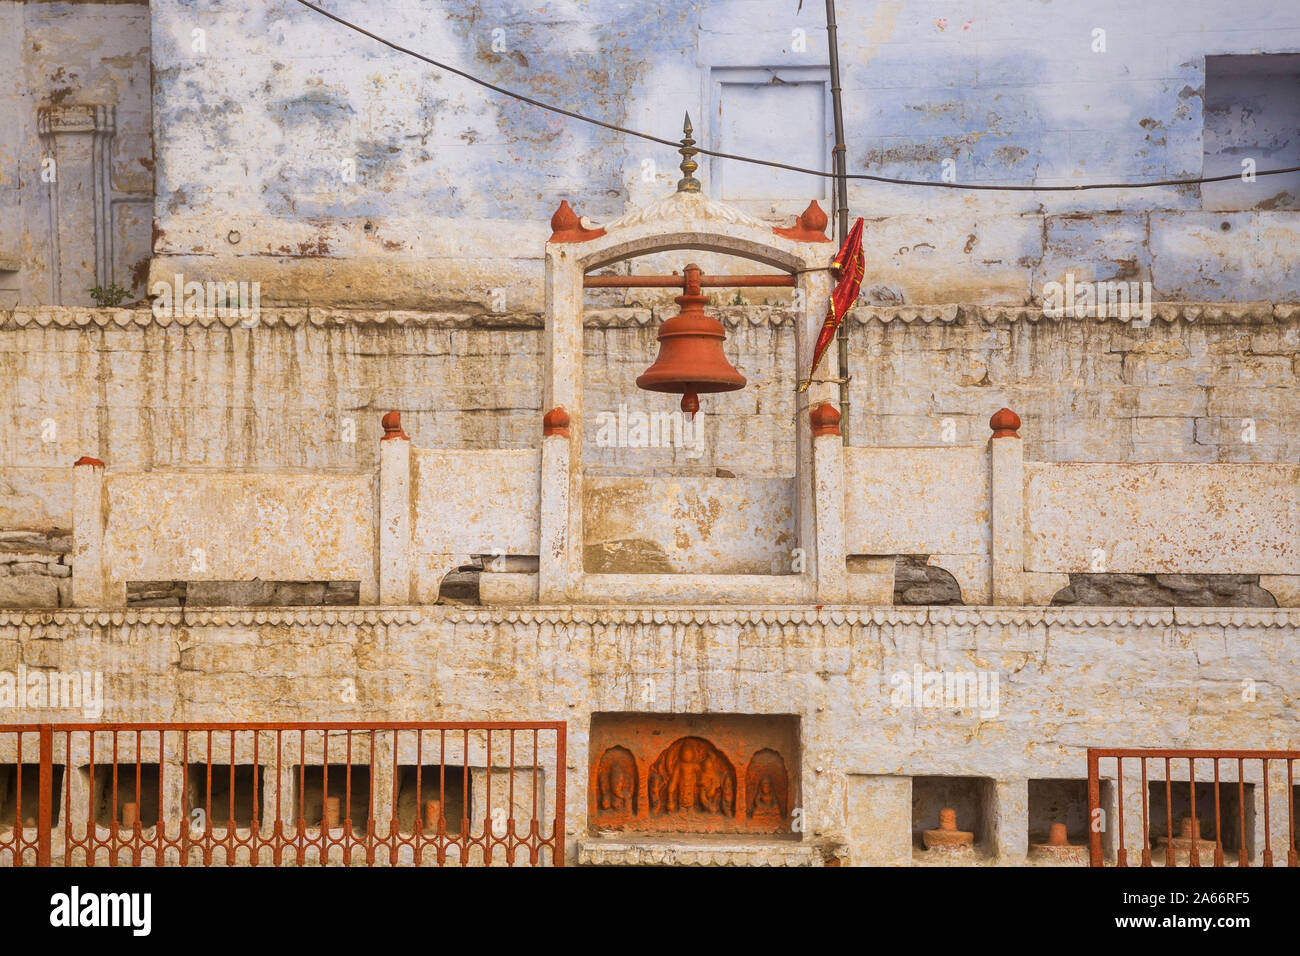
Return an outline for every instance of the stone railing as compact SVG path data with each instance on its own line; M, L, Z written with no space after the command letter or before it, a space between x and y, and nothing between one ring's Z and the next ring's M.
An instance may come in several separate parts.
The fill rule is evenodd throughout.
M1025 462L1019 434L1020 418L1005 408L992 417L989 447L844 448L846 552L851 555L925 554L956 577L967 604L1043 605L1069 583L1070 573L1171 574L1257 574L1284 606L1300 602L1300 465L1256 463L1069 463ZM885 578L874 585L856 582L851 590L869 603L881 603L893 586L890 563L878 569Z
M251 474L192 475L160 472L106 475L102 461L82 457L74 467L73 604L80 606L119 606L125 603L128 581L358 580L362 603L375 603L373 482L370 476Z
M73 603L78 606L122 606L129 581L357 581L362 605L434 604L446 574L470 563L480 567L480 599L487 604L891 604L896 554L920 555L954 575L967 605L1046 605L1075 573L1257 575L1283 606L1300 605L1300 464L1026 463L1017 416L1006 408L993 415L988 445L874 449L842 445L835 409L823 402L810 412L813 454L794 479L584 476L574 456L568 416L559 408L545 415L541 450L413 450L396 412L385 415L378 475L106 473L100 461L83 457L74 468Z

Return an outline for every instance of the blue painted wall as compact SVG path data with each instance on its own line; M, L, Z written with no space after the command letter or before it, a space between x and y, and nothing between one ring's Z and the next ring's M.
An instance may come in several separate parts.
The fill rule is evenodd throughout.
M547 220L562 198L599 222L669 190L678 175L674 151L530 108L384 48L290 1L155 0L153 45L159 254L359 258L388 255L428 259L516 255L535 264ZM849 170L905 178L991 184L1057 184L1195 177L1205 168L1206 56L1300 52L1300 6L1288 0L910 2L839 0ZM857 182L850 189L852 212L870 219L868 298L883 302L1028 301L1068 270L1079 278L1152 280L1161 299L1300 299L1300 224L1292 207L1300 186L1295 176L1268 179L1207 200L1197 186L1067 193L973 193ZM720 83L757 69L772 75L753 116L725 120L752 124L755 143L770 156L773 128L792 130L788 156L830 157L809 145L807 117L789 115L781 87L819 76L827 61L822 3L798 0L445 2L332 1L329 9L393 40L494 82L572 109L676 139L684 110L691 110L702 145L721 142ZM1231 116L1231 102L1211 146L1215 173L1236 156L1224 135L1260 136L1259 165L1300 165L1300 140L1288 120L1300 114L1294 100L1265 95L1263 127ZM741 204L775 222L800 210L807 201L755 195ZM221 241L234 223L247 238L236 250ZM705 162L701 175L708 191L724 173ZM378 229L385 242L364 243Z

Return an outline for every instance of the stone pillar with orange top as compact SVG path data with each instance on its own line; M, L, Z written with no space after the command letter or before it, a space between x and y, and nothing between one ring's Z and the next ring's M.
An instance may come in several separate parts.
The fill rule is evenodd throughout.
M553 233L546 247L543 409L540 479L538 600L542 603L565 603L580 591L582 574L582 455L583 269L577 264L582 244L605 235L603 229L584 227L580 217L564 202L552 218Z
M572 499L574 483L573 466L573 445L570 416L564 407L552 407L543 417L542 431L540 495L538 600L542 603L560 603L567 599L577 583L573 552L571 511L575 504Z
M991 501L990 505L992 604L1002 606L1022 605L1025 600L1024 561L1024 463L1023 444L1018 434L1021 423L1019 416L1008 408L1001 408L990 419L992 434L990 441L991 467Z
M413 561L412 548L412 500L411 445L409 437L402 428L399 411L390 411L382 417L384 433L380 441L378 601L382 605L404 605L413 603L412 584Z
M84 455L73 464L73 524L72 605L80 607L95 607L125 603L125 594L119 602L111 602L106 572L104 545L105 533L104 480L105 466L103 461Z
M827 604L845 603L847 599L847 561L845 527L844 449L840 430L841 414L830 402L824 401L811 408L809 418L813 447L813 486L815 507L816 572L817 576L816 595L818 603Z
M810 591L818 594L817 603L834 603L847 599L829 595L847 587L847 571L843 554L843 451L840 423L837 350L832 346L827 351L815 378L806 392L796 395L800 410L796 416L795 505L796 547L802 550L806 573L811 576ZM832 284L829 272L823 269L799 272L795 303L795 349L797 376L806 376L811 366L815 343L823 322ZM822 554L820 540L821 523L818 516L823 504L818 495L818 469L814 463L820 449L826 461L820 472L829 476L834 470L830 463L838 454L841 494L838 506L828 503L829 531L838 514L840 555ZM834 412L834 422L814 423L813 412L824 406ZM832 428L834 432L833 442L840 447L832 454L830 432L818 437L815 430ZM827 591L825 596L820 595L824 584ZM823 562L828 577L823 578Z

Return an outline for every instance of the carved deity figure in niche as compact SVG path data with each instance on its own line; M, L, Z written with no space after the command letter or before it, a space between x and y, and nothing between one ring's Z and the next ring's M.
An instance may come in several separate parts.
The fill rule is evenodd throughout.
M635 760L628 749L618 746L607 748L597 766L597 806L601 815L620 816L634 816L636 811L637 771Z
M664 811L664 805L666 798L666 782L655 766L649 771L648 784L649 806L652 815L661 815Z
M729 760L708 741L698 737L684 737L676 741L663 751L649 770L649 800L652 815L687 813L734 816L736 784L734 768Z
M762 826L784 827L789 808L789 780L783 758L774 750L765 749L757 752L749 763L746 774L746 791L749 805L748 810L751 821Z

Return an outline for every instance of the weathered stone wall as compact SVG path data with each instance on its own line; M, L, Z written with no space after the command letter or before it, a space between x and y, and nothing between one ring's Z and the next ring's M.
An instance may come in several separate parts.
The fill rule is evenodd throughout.
M397 408L416 446L428 448L534 448L540 440L542 338L539 317L523 314L475 318L422 313L267 311L254 329L207 322L162 327L145 312L38 310L0 314L0 524L9 528L70 527L67 464L88 453L117 470L173 469L356 472L376 469L381 414ZM1114 321L1044 319L1041 312L968 309L858 310L851 319L853 444L879 446L983 444L991 412L1005 405L1019 412L1029 461L1294 461L1300 454L1300 308L1259 304L1232 309L1162 306L1148 329ZM751 382L740 392L709 396L702 402L703 447L601 447L600 413L673 411L672 399L635 389L634 378L654 360L658 323L676 307L602 310L588 315L584 466L602 474L714 474L718 468L746 477L791 475L795 407L792 328L781 307L719 307L730 327L727 353Z
M1026 850L1025 792L1031 780L1086 778L1086 747L1291 747L1300 729L1294 704L1300 693L1300 613L1294 610L876 609L794 607L782 609L661 608L500 610L456 608L0 612L0 667L103 672L104 720L565 720L569 726L567 823L571 853L623 852L588 834L589 729L594 712L798 715L804 830L799 847L860 862L912 861L911 777L931 774L987 780L985 862L1023 862ZM997 695L982 707L913 706L895 695L919 669L997 674ZM26 710L23 720L81 720L65 711ZM1286 815L1274 806L1275 852L1286 842ZM1256 852L1263 846L1263 810L1256 813Z
M251 328L210 318L178 320L165 326L146 311L39 309L0 313L0 491L0 529L65 534L71 527L71 462L84 453L107 461L111 471L211 471L375 473L381 414L397 408L418 448L536 448L540 443L542 335L538 316L267 310ZM983 446L990 412L1003 404L1021 412L1026 456L1031 461L1288 462L1300 452L1300 309L1263 303L1238 306L1161 305L1146 329L1117 321L1048 319L1040 311L971 307L858 309L851 318L853 443L864 446ZM621 308L594 307L587 313L583 466L593 475L790 477L795 413L793 338L789 312L780 305L718 306L729 327L728 353L751 383L741 392L705 397L698 436L679 443L667 429L653 448L616 440L618 416L673 413L673 398L636 390L633 380L655 357L657 325L676 308L658 303ZM3 604L67 606L67 578L9 573ZM1218 596L1208 584L1171 603L1269 603L1248 589ZM1129 587L1125 604L1158 589ZM933 550L912 543L901 554ZM11 567L31 563L15 551Z
M18 530L0 531L0 607L65 607L71 604L72 536L58 531Z

